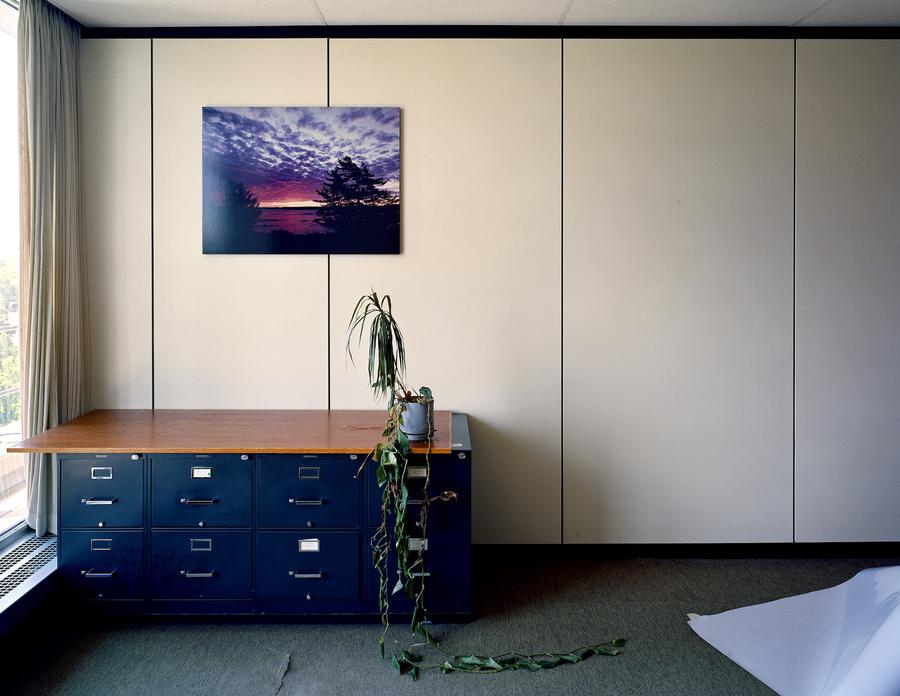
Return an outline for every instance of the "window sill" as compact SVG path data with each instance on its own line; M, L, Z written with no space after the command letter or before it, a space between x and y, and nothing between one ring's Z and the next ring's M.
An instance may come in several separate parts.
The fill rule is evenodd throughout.
M4 532L0 534L0 555L10 546L18 542L28 536L30 532L25 521L23 520L14 525Z

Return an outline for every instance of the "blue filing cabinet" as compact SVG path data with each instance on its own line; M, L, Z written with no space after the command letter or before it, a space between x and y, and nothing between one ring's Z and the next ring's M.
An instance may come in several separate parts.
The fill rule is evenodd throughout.
M60 468L58 499L59 519L59 569L66 586L79 596L89 600L110 602L120 607L125 603L135 604L143 598L144 528L144 483L145 461L140 454L128 455L71 455Z
M426 608L434 612L451 614L471 612L470 583L471 451L459 451L448 455L432 455L427 497L432 498L446 491L453 491L457 497L454 501L438 501L431 504L428 513L427 534L418 533L421 506L426 495L424 462L420 456L410 461L406 529L410 530L410 563L417 553L424 553L422 569L413 572L422 573L426 591ZM379 526L382 492L375 480L374 473L370 472L366 479L367 502L367 543ZM365 594L368 611L378 611L378 574L368 561L365 566ZM404 614L412 610L412 602L405 595L397 594L389 597L390 609ZM395 559L391 553L388 559L389 574L397 572ZM388 532L393 530L393 520L388 520ZM394 583L389 581L387 589L390 593Z
M250 455L199 455L156 455L151 458L151 520L153 528L172 527L251 527L252 475L253 462Z
M364 454L202 454L58 455L60 528L59 568L66 587L75 595L116 613L196 614L377 615L377 575L372 568L369 542L380 518L380 492L370 463L358 479L355 475ZM427 608L437 615L465 617L471 612L470 581L471 451L465 414L453 414L453 453L432 455L429 497L452 489L459 498L453 502L436 502L430 507L428 535L415 537L414 545L423 550ZM413 455L408 528L416 528L423 492L423 456ZM405 597L392 597L392 612L408 612L412 606Z
M247 600L251 598L252 555L250 530L164 530L154 529L151 533L149 573L149 595L152 600L181 599L203 600L208 599L231 600Z

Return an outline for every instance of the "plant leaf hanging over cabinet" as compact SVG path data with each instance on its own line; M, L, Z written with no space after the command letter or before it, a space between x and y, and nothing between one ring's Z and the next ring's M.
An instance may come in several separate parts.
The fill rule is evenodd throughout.
M368 336L367 372L369 384L376 397L387 399L387 418L380 438L357 472L361 473L370 459L373 463L377 482L382 492L380 524L370 540L373 562L379 579L378 598L383 628L378 643L380 655L385 658L385 640L390 624L389 616L391 596L402 592L414 600L410 627L419 640L406 648L391 652L391 665L402 675L408 674L415 680L424 669L443 672L495 673L521 669L536 671L579 662L593 655L616 656L626 641L619 639L582 647L572 651L531 654L509 652L494 656L454 655L445 650L431 634L425 603L425 559L427 544L412 545L406 522L412 453L411 442L418 440L427 442L423 455L425 478L416 534L427 541L428 510L434 503L453 504L459 496L453 490L430 496L431 465L430 456L434 427L433 392L426 386L413 391L406 387L406 349L403 336L393 313L393 302L389 295L380 296L373 290L357 301L348 324L346 351L352 363L354 344L359 347ZM419 650L426 647L443 654L441 662L425 665ZM394 550L397 581L389 588L390 549Z

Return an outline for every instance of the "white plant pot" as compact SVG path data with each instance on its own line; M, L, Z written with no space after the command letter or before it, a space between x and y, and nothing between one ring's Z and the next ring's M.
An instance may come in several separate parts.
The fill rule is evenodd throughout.
M405 409L403 415L403 422L400 428L403 433L406 434L410 441L425 441L432 437L434 432L434 402L432 400L425 403L421 403L413 402L405 404Z

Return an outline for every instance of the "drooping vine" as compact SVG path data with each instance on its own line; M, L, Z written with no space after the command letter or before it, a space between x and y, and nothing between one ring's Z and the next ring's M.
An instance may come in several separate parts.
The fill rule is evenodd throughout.
M404 649L392 651L391 664L401 675L408 674L415 680L424 669L443 672L493 673L521 669L536 671L579 662L593 655L617 655L625 642L622 638L582 647L568 652L528 654L509 652L494 656L456 655L447 651L431 635L425 602L425 558L427 551L429 509L432 503L457 501L455 491L443 491L438 495L430 497L432 433L429 433L424 453L425 473L418 524L423 542L417 549L411 551L407 522L409 462L413 454L409 438L402 428L407 407L410 403L428 404L434 399L430 389L422 386L417 393L405 389L405 348L402 335L393 315L390 295L380 297L374 291L357 301L348 328L347 352L352 361L352 338L356 333L361 344L368 322L369 332L368 378L375 395L388 399L387 419L379 440L357 471L358 477L370 459L374 462L376 480L381 492L380 524L370 540L373 564L378 575L378 605L381 616L382 630L378 643L381 657L385 658L385 641L390 625L390 598L402 591L413 603L410 629L420 640ZM436 650L444 656L440 662L425 665L423 653L426 649ZM391 588L390 556L392 547L395 558L396 581ZM388 528L393 516L393 529Z
M418 522L423 544L414 551L411 561L410 538L406 528L409 497L408 477L411 449L409 439L400 428L405 408L403 401L397 401L389 413L381 438L369 456L376 464L376 481L381 490L381 516L379 525L370 541L373 561L378 577L378 597L383 629L379 641L379 652L384 657L384 642L389 625L390 597L402 591L413 603L410 627L414 633L428 641L432 640L427 628L427 610L425 604L425 555L427 551L428 527L428 514L431 503L442 501L456 501L457 493L445 490L440 496L430 497L429 490L431 475L431 438L427 440L424 454L425 472ZM396 557L396 581L391 590L389 560L392 546ZM393 529L389 532L389 521L393 516ZM359 469L358 475L366 465L365 460Z

